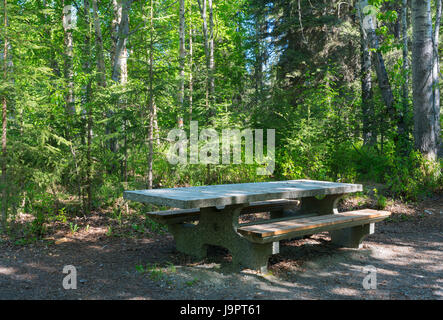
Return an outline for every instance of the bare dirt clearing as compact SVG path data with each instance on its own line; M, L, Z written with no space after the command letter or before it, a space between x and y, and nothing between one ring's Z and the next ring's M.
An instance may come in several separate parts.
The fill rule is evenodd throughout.
M201 262L176 252L173 239L168 233L135 232L137 225L122 225L120 236L110 236L107 217L98 215L78 220L79 230L73 234L66 228L53 233L49 238L26 245L17 245L4 238L0 243L0 299L328 299L443 299L443 197L439 196L414 205L394 204L387 207L393 214L389 221L376 224L376 233L367 238L361 250L337 248L328 243L328 234L319 234L307 239L282 242L281 253L272 257L269 266L269 274L264 275L248 270L237 272L229 267L229 254L217 248L212 248L210 257ZM78 273L78 286L76 290L65 290L61 284L65 275L62 271L65 265L74 265ZM366 266L374 266L377 271L377 290L364 290L362 283L367 274L363 271ZM357 200L349 199L342 203L342 209L358 208Z

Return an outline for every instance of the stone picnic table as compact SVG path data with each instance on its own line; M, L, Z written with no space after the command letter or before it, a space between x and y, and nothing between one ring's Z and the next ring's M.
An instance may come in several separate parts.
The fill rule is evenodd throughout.
M339 213L337 209L338 200L345 195L363 190L362 185L321 181L303 180L289 180L287 181L247 183L130 191L124 191L124 198L128 200L182 209L156 212L152 212L147 215L157 221L168 225L168 230L173 234L178 251L200 258L206 257L208 245L220 246L228 249L232 256L233 264L266 272L269 255L279 253L279 240L292 238L330 230L333 242L345 246L360 248L363 237L374 232L374 223L385 219L390 213L383 211L363 210ZM239 224L239 217L242 213L271 212L271 219L252 223ZM188 223L197 220L198 224ZM295 208L299 200L300 205Z

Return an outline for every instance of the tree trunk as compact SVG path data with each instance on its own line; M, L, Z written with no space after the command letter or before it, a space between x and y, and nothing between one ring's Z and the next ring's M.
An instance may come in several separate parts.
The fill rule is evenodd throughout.
M414 128L415 148L423 154L427 158L431 160L436 160L437 156L438 146L437 136L440 132L437 120L439 120L439 112L436 112L435 106L433 85L435 80L433 76L434 65L435 63L433 51L433 36L431 12L431 0L412 0L411 6L412 16L413 37L412 42L412 76L414 115Z
M202 0L201 4L200 0L197 0L199 5L200 10L202 19L202 23L204 43L204 47L206 62L206 107L208 111L210 107L209 97L210 84L210 58L209 41L207 21L207 1L209 0Z
M3 230L6 230L8 214L7 202L7 189L8 191L7 184L7 99L5 95L2 98L2 174L1 178L2 194L2 220L1 226ZM7 0L4 0L4 41L3 64L3 79L6 83L7 79L7 68L8 48L7 25Z
M103 46L103 40L102 36L100 20L98 14L98 9L97 0L92 0L93 10L94 23L95 35L96 53L97 61L98 76L99 80L98 83L100 87L105 88L107 84L106 83L106 73Z
M402 109L399 116L399 135L402 144L401 147L403 155L406 155L406 148L408 144L407 142L409 139L409 125L408 121L409 117L409 67L408 46L408 38L407 31L408 27L407 18L407 0L402 0L401 21L401 30L403 46L402 50L403 58L403 64L402 69L404 77L404 81L402 85Z
M192 12L192 1L189 1L189 11L190 11L189 15L190 19L189 24L189 69L189 114L190 120L188 121L192 121L193 105L193 33Z
M371 68L372 67L371 60L371 52L370 54L367 38L362 33L362 41L361 45L362 49L361 56L361 80L362 96L363 134L363 141L364 145L369 146L374 146L376 143L377 136L374 124L374 118L375 114L374 110L373 97L372 83Z
M153 149L154 113L154 104L153 81L153 54L154 44L153 46L154 25L153 21L154 19L154 15L153 0L150 0L150 30L149 53L149 108L149 115L148 138L148 149L149 147L148 155L148 162L147 185L148 190L153 188Z
M79 201L82 199L82 186L81 188L82 179L77 154L73 137L71 135L73 129L76 111L74 91L74 85L73 44L73 36L72 31L73 27L71 19L73 13L66 3L71 1L62 0L63 12L64 40L65 47L64 58L64 76L66 85L65 92L65 109L67 117L66 137L70 143L70 149L72 156L77 181L76 184Z
M184 106L185 84L185 61L186 57L185 48L185 0L180 0L179 11L179 66L180 70L179 81L178 95L179 109L179 123L181 117L183 123L185 111Z
M371 69L372 67L371 58L370 43L367 28L365 28L365 15L363 10L367 3L366 1L361 1L357 7L360 22L361 42L361 78L362 100L362 118L363 126L362 130L363 136L363 144L369 146L374 146L376 143L377 136L374 123L375 109L374 111L373 95Z
M383 100L392 119L395 119L396 115L396 111L394 105L394 98L390 84L388 76L382 55L379 50L379 44L375 29L375 22L373 17L365 12L365 8L368 7L368 0L359 0L358 7L360 15L360 22L364 32L368 39L369 44L371 48L376 50L372 55L373 64L376 71L378 84L380 89Z
M112 74L112 78L116 83L120 82L122 75L122 69L126 64L127 54L126 50L126 45L129 32L129 12L132 0L123 0L121 8L121 18L120 22L118 25L118 35L114 53L113 67ZM120 9L118 6L117 11L118 13ZM122 76L125 77L125 75Z
M122 11L122 7L120 1L121 0L112 0L113 18L111 22L111 51L110 49L111 61L112 65L114 65L114 63L116 56L116 49L118 40L119 26L121 21Z
M133 0L122 0L121 3L115 0L113 1L114 19L111 26L112 27L113 37L111 52L112 62L112 79L115 83L119 83L125 85L127 81L127 40L129 33L129 11ZM111 152L116 153L118 150L118 140L114 138L110 140L110 148ZM126 150L124 154L125 159L120 162L122 180L126 180L125 166L126 154ZM108 126L107 133L111 133L115 130ZM125 136L123 148L126 149L126 138ZM114 112L110 111L108 117L112 117L113 113ZM123 132L125 132L125 124L123 124ZM120 106L122 101L117 101ZM111 168L112 172L115 168Z
M91 155L92 133L92 112L90 102L91 104L92 88L92 79L90 79L86 85L85 92L85 97L84 101L86 106L85 108L86 118L86 171L85 175L86 181L86 194L87 201L83 200L83 214L91 213L92 209L92 162ZM85 62L83 66L85 74L90 75L92 71L91 68L91 39L90 16L90 0L84 0L84 15L85 23L88 29L85 35L84 48L84 56Z
M67 1L63 1L63 5L64 21L66 21L64 28L65 54L64 69L64 73L66 84L65 103L66 111L69 117L72 117L75 113L76 109L75 108L74 85L73 57L73 39L72 28L71 23L67 20L70 14L69 10L65 10L65 6Z
M436 139L437 151L437 156L443 157L443 146L441 142L440 135L440 93L439 78L440 74L439 57L439 34L440 26L442 11L442 0L435 0L436 14L434 27L433 32L433 86L434 116L434 122Z
M215 78L214 80L215 73L214 50L214 29L213 6L213 0L208 0L209 14L209 76L208 74L209 79L210 97L211 104L214 104L215 85Z
M122 21L122 8L121 4L119 0L113 0L112 2L114 15L113 19L111 23L111 62L112 70L111 79L115 82L113 83L118 83L120 79L121 68L120 65L121 63L120 58L121 52L117 53L117 46L120 39L120 51L124 44L123 39L119 38L120 32L121 34L120 27L121 25L123 28ZM113 138L109 140L109 149L112 153L116 153L118 148L117 143L117 139ZM111 135L115 130L109 122L106 126L106 135ZM114 113L112 109L109 109L106 115L108 119L112 118ZM113 163L108 171L109 173L113 172L115 168Z
M96 62L97 68L98 86L101 88L107 88L107 82L105 62L104 55L103 43L103 39L101 29L101 25L100 20L98 14L98 7L97 0L92 0L93 14L95 36ZM87 139L87 161L88 191L87 189L88 197L88 211L92 213L92 193L93 195L92 186L92 158L91 154L92 150L92 137L93 125L92 108L89 108L88 115L88 121L87 128L88 132Z
M256 35L255 39L256 43L255 64L254 76L255 82L255 100L257 107L262 96L263 80L263 74L264 56L264 52L263 48L262 43L263 38L266 31L265 28L265 22L261 14L257 12L255 19L255 31Z

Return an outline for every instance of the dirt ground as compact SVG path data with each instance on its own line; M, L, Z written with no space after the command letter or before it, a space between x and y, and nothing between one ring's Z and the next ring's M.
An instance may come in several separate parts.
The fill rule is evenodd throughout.
M328 233L314 235L308 239L294 240L281 243L280 253L270 259L268 274L259 274L251 270L231 271L229 254L218 248L213 248L209 257L201 262L177 252L171 234L145 231L139 233L137 225L123 226L111 235L107 226L108 221L106 216L98 214L88 218L78 219L79 230L73 234L68 228L57 230L45 239L26 245L19 245L5 238L0 239L0 299L148 299L217 299L251 300L270 299L421 299L443 300L443 196L437 196L432 199L409 205L393 203L387 207L393 214L389 220L376 224L376 233L367 237L361 250L338 248L329 243ZM63 288L63 280L68 274L63 273L63 267L73 265L77 271L77 289L67 290ZM341 209L354 209L360 206L357 199L350 199L342 202ZM376 289L364 289L363 282L368 275L377 277L371 279L371 284L376 284Z

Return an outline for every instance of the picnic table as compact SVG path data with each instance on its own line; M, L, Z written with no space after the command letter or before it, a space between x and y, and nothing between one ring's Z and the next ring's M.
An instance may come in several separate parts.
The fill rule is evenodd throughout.
M232 262L236 265L265 272L269 257L273 254L279 253L279 241L326 231L330 232L333 244L360 249L364 237L374 232L375 222L381 221L389 216L389 212L366 209L339 213L337 209L338 200L348 194L362 191L362 185L321 181L303 180L291 180L287 181L215 185L191 187L129 191L124 192L124 199L181 209L148 213L149 217L168 226L168 230L173 234L178 251L200 258L206 257L208 245L220 246L228 249L232 256ZM239 223L239 215L260 212L270 212L270 219L247 223Z

